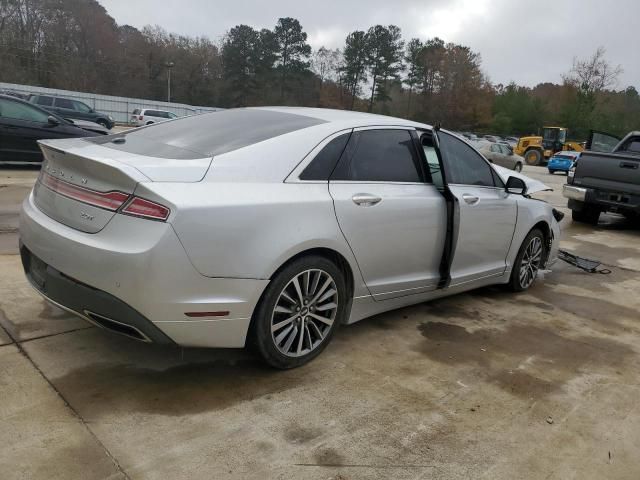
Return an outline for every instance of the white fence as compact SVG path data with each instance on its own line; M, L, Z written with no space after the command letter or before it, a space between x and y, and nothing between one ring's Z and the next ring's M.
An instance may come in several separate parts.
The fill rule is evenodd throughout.
M97 111L111 115L117 123L127 124L130 119L132 111L137 108L159 109L172 112L180 116L190 115L204 112L221 110L220 108L196 106L142 99L113 96L79 92L40 87L6 83L0 82L0 90L11 91L24 94L43 94L80 100L93 108Z

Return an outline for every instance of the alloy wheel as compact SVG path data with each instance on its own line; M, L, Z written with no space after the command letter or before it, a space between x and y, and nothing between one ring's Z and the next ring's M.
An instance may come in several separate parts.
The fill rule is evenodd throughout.
M534 236L530 241L526 248L522 257L519 275L520 286L524 289L526 289L532 284L535 279L540 266L543 250L542 241L539 236Z
M338 310L338 291L334 279L325 271L318 269L310 269L300 273L290 280L280 293L273 309L271 320L271 333L274 344L281 353L290 357L299 357L309 353L321 345L331 330Z

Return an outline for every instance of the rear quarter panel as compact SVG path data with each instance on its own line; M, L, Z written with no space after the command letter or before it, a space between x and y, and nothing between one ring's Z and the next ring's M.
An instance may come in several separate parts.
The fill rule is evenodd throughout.
M268 279L290 258L303 251L313 248L328 248L341 254L348 261L354 276L355 295L368 294L355 260L338 226L332 202L326 183L213 183L203 182L195 185L146 184L160 197L168 198L175 205L176 211L172 224L194 267L203 275L211 277Z

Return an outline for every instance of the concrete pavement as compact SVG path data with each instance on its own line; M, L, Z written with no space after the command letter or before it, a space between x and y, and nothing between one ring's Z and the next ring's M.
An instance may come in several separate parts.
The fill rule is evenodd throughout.
M640 472L639 350L640 328L640 228L614 216L603 216L597 228L563 222L563 247L585 256L603 260L612 269L612 275L589 275L561 262L528 292L516 295L495 287L384 314L341 329L323 355L304 368L283 372L270 370L244 351L167 349L139 343L96 329L43 302L22 277L19 257L9 241L0 261L0 478L7 479L132 478L331 479L572 478L639 478ZM7 194L0 187L0 229L14 224L18 200L38 172L12 173L14 180L2 178L0 184L20 183ZM557 191L542 195L558 207L566 205L560 194L563 175L549 176L544 169L527 167L524 172L551 184Z

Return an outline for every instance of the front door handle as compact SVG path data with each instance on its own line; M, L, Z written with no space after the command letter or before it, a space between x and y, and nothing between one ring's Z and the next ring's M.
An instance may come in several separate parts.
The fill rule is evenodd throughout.
M383 198L370 194L360 193L353 196L352 199L355 204L359 206L373 206L379 203Z
M468 194L463 194L462 197L465 202L470 205L474 205L478 203L479 201L479 197L474 195Z
M632 162L626 162L622 161L624 162L620 162L619 166L622 168L634 169L638 169L638 163Z

